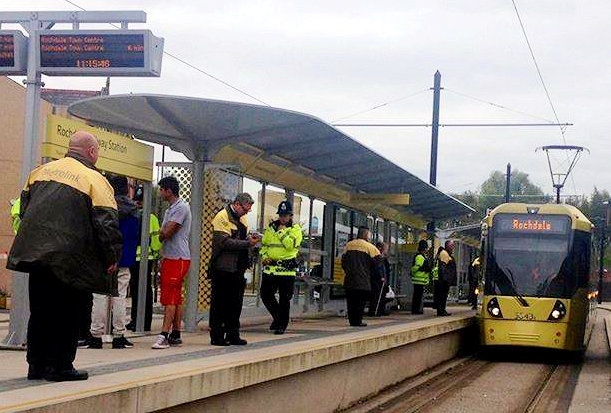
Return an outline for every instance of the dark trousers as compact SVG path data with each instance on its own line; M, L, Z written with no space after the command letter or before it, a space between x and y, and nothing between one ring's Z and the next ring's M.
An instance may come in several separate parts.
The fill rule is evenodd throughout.
M446 309L447 301L449 290L449 284L445 281L440 279L436 281L437 299L437 314L440 315L446 313Z
M211 277L211 300L209 318L210 337L214 341L220 341L226 339L230 340L239 338L240 318L243 302L243 298L246 282L243 272L235 273L220 271L213 271Z
M477 296L475 292L475 291L477 287L477 280L475 279L469 279L469 288L468 299L468 303L471 304L472 308L476 308L477 304Z
M421 314L423 311L423 299L424 285L418 284L413 284L413 290L412 303L411 310L412 314Z
M87 297L83 303L83 308L79 311L79 315L78 340L87 340L91 338L91 326L92 318L91 318L93 303L93 294L87 292Z
M364 313L364 309L367 301L371 293L371 291L345 288L348 317L350 326L356 326L361 324Z
M139 271L140 261L138 261L130 267L130 284L129 286L132 300L131 301L131 320L129 324L135 327L136 323L138 305L139 295ZM151 331L153 301L152 278L152 270L154 262L153 260L148 260L147 265L146 300L145 308L144 327L144 331Z
M289 323L290 303L293 296L295 276L287 276L263 274L260 292L261 300L273 318L276 329L286 329ZM278 301L276 298L275 293L278 292Z
M76 289L60 281L50 269L40 268L31 272L29 278L30 315L27 336L27 362L36 369L50 369L60 371L72 369L76 353L79 329L79 325L87 314L84 314L84 308L91 294Z

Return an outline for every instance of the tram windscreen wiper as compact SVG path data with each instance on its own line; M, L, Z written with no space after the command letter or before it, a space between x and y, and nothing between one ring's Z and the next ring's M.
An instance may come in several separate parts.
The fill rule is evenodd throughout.
M522 295L518 293L514 278L512 273L509 267L506 267L502 270L507 273L508 273L511 284L511 286L514 292L514 296L520 303L523 307L529 307L528 303Z

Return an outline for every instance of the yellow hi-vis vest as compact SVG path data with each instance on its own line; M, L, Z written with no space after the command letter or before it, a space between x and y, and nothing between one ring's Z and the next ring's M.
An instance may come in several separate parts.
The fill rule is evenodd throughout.
M159 238L160 226L158 218L152 212L149 217L149 253L148 260L154 260L159 258L159 254L162 244ZM141 248L138 244L136 254L136 260L140 262L141 252Z
M294 224L290 227L287 227L280 230L276 231L273 225L269 225L266 230L262 239L262 246L260 252L261 260L269 259L276 261L280 261L293 259L297 257L303 236L301 228L298 224ZM280 264L276 265L273 264L264 266L263 271L266 274L296 276L296 269L287 269Z
M12 220L12 226L14 234L17 234L20 224L21 219L20 216L20 198L17 198L10 201L11 205L10 213Z

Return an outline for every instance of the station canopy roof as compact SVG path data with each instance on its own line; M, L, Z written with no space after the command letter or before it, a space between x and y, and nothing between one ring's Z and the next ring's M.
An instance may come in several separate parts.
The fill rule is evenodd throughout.
M68 109L69 113L94 125L130 134L139 139L164 145L184 154L188 159L235 165L241 173L315 197L413 226L422 227L430 220L440 220L472 213L473 209L403 169L316 117L296 112L264 106L233 102L176 96L141 94L128 94L97 97L73 103ZM407 194L410 198L409 205L395 205L381 197L369 202L358 201L354 194Z

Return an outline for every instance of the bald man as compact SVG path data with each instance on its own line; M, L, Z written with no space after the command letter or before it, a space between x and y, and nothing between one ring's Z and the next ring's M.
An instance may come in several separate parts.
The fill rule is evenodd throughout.
M99 146L96 137L86 131L78 131L70 139L68 152L65 157L37 167L30 174L21 195L21 224L8 257L7 268L29 274L30 315L27 338L27 360L29 367L27 378L31 380L70 381L88 379L88 372L76 370L73 365L77 346L79 317L83 315L82 307L92 293L115 294L117 286L116 271L122 245L117 208L112 187L95 167L98 157Z

